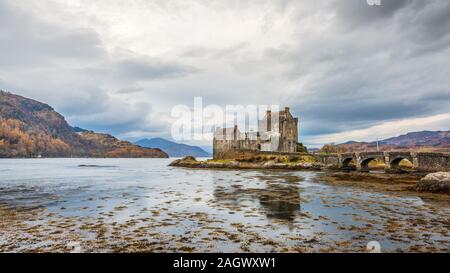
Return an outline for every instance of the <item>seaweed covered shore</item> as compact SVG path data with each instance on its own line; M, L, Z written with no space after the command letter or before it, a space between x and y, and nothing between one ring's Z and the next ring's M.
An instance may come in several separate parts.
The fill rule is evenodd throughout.
M161 190L151 197L139 196L139 192L131 193L123 192L119 203L112 207L107 205L111 197L103 194L93 197L100 203L90 208L86 202L81 203L79 208L62 208L58 211L43 208L16 208L0 205L1 228L0 241L0 252L217 252L225 251L238 252L367 252L366 244L375 239L383 245L382 252L447 252L449 245L449 224L448 214L450 202L446 199L424 199L424 203L415 198L406 198L410 194L405 192L381 193L363 188L347 187L339 182L322 181L319 176L312 185L306 173L304 177L278 172L269 171L262 173L245 172L228 183L224 182L227 176L210 192L198 182L195 194L182 188ZM139 206L141 199L155 199L156 195L164 197L153 205ZM85 215L81 212L92 209L100 210L98 216L94 211Z
M173 161L169 166L176 167L194 168L203 169L252 169L256 170L260 169L271 170L277 169L294 170L306 170L304 171L312 170L319 171L325 169L326 165L315 161L312 156L301 156L293 158L288 156L278 157L258 157L245 160L214 160L214 159L203 161L199 161L193 157L189 156L184 158Z

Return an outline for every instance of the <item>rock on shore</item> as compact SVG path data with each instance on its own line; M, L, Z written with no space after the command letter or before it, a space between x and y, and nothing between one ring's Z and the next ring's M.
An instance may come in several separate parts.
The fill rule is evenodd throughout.
M440 193L438 192L450 193L450 172L439 172L437 173L433 173L429 174L422 179L421 179L417 185L417 190L421 192L427 192Z
M231 160L221 160L217 161L213 160L203 161L198 161L193 157L189 156L184 158L173 161L169 166L177 167L196 168L205 168L239 169L276 169L299 170L320 170L326 167L322 164L318 163L301 162L293 163L278 163L273 161L259 162L243 162Z

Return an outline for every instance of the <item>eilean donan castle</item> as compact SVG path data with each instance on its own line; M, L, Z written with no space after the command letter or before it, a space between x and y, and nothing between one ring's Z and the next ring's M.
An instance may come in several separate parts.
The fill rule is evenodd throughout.
M297 152L298 132L298 119L292 116L287 106L283 111L275 112L267 111L263 119L258 122L258 130L255 132L240 132L237 125L232 128L218 128L214 134L213 145L213 155L215 159L228 158L230 154L246 151L276 152L293 153Z

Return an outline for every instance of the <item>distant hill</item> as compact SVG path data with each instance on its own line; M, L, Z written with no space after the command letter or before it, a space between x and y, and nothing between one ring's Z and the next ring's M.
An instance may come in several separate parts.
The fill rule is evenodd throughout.
M121 141L110 135L106 134L100 134L76 127L71 127L66 121L62 115L56 112L53 108L46 104L20 96L5 92L0 90L0 158L19 157L33 157L37 156L50 157L147 157L151 158L156 157L161 158L169 156L159 149L153 149L143 148L126 141Z
M208 153L212 155L213 151L213 150L212 146L199 146L199 147Z
M383 144L400 146L411 147L450 147L450 131L423 131L419 132L414 132L399 136L383 140L382 142Z
M406 150L429 151L433 151L450 152L450 131L422 131L420 132L411 132L407 134L378 141L379 149L384 151L391 150ZM340 147L343 150L351 152L364 151L375 151L377 148L377 142L362 142L350 141L336 146Z
M151 139L143 139L134 143L142 147L154 148L158 148L164 151L171 157L182 157L186 156L203 157L209 157L212 155L199 147L176 143L162 138L155 138Z
M90 131L79 127L74 126L76 127L73 127L73 130L77 133L82 133Z

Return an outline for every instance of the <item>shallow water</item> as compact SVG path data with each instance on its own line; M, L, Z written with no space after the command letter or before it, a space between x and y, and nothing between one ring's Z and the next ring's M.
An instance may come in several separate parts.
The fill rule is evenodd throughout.
M0 163L0 203L16 211L2 214L3 223L0 227L0 251L70 251L74 243L80 245L80 251L108 252L113 251L135 251L280 252L318 252L365 251L369 241L378 241L385 252L448 252L450 248L450 204L429 202L413 195L372 191L360 188L331 185L317 181L317 172L298 172L231 170L196 170L170 167L166 166L174 159L2 159Z

